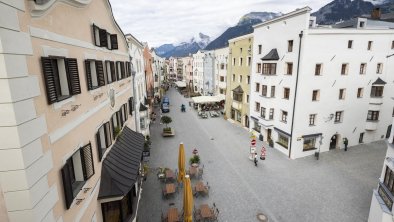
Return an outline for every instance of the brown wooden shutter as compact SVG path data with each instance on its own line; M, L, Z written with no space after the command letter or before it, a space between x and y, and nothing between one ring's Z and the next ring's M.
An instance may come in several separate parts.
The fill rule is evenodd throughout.
M107 84L111 83L112 81L110 83L109 78L109 77L111 74L111 72L107 73L109 72L108 71L107 67L110 66L110 61L106 60L104 64L105 74L106 72L106 78ZM111 78L112 80L112 75ZM111 69L109 70L111 71Z
M124 62L120 62L121 73L121 77L122 79L126 78L125 69L125 63Z
M81 148L80 150L82 166L84 179L86 181L94 175L95 171L94 172L94 167L92 153L91 143L88 143L88 144Z
M112 61L111 60L110 65L112 78L112 82L113 82L117 81L117 77L116 73L115 69L116 71L115 67L115 63Z
M56 102L57 102L58 99L56 89L56 84L55 79L54 72L51 59L47 57L42 57L41 60L43 73L44 75L44 80L46 88L47 98L48 104L52 104Z
M70 175L70 171L69 164L73 164L68 160L61 170L62 178L63 182L64 194L65 198L66 208L69 209L72 203L74 198L73 193L72 185ZM71 156L70 158L72 158Z
M118 45L117 36L116 34L112 34L110 35L111 43L111 47L112 51L114 49L118 49Z
M130 97L129 100L129 112L131 116L134 108L133 105L133 97Z
M126 73L126 77L130 77L131 76L130 67L130 62L126 62L125 65Z
M91 71L90 64L90 60L85 60L85 69L86 73L87 83L88 90L92 90L93 89L92 82Z
M95 61L96 69L98 80L98 86L104 86L105 84L105 80L104 71L103 62L101 61Z
M128 111L127 103L126 103L122 106L124 106L124 109L125 121L129 120L128 119L128 114L127 109Z
M107 31L104 29L99 29L100 45L100 47L106 47L108 43L107 38Z
M100 46L96 44L96 39L100 37L95 35L97 34L96 33L95 30L99 28L94 24L92 26L93 33L93 37L94 45L98 46Z
M66 61L67 71L69 76L71 88L71 94L74 95L81 94L81 90L79 76L78 66L77 59L73 58L67 58Z
M98 157L99 161L101 161L103 154L101 146L101 140L99 131L97 132L95 138L96 136L96 142L98 154L99 158Z
M116 138L115 135L115 127L113 119L113 116L117 114L115 112L111 117L111 121L110 119L112 130L112 138L115 139Z

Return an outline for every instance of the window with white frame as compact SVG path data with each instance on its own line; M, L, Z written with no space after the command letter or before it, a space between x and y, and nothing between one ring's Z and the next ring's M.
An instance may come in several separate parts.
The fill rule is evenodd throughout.
M304 137L303 146L303 151L307 151L316 149L316 137L306 137L305 139Z
M366 73L366 69L367 65L366 63L361 63L360 65L360 69L359 74L365 74Z
M288 113L287 111L283 111L282 109L281 114L281 121L285 123L287 123L287 119Z
M289 138L288 136L278 132L278 138L277 143L279 144L283 147L287 149L288 148Z
M96 143L99 156L99 160L100 162L107 148L112 144L112 140L110 126L110 122L106 122L99 128L96 134Z
M257 66L256 73L260 73L263 71L261 70L262 66L261 63L257 63Z
M273 120L274 118L274 108L270 108L269 113L269 120Z
M379 111L368 110L370 111L368 111L367 120L370 121L378 121L379 119Z
M347 75L348 73L348 63L344 63L343 65L342 63L341 70L341 75Z
M320 97L320 90L313 90L312 95L312 101L319 101Z
M339 89L339 100L344 100L345 99L346 89Z
M260 116L264 119L266 118L266 108L265 107L261 107L261 112Z
M341 123L343 120L343 111L338 111L335 113L335 117L334 122L337 123Z
M309 126L314 126L315 125L316 115L318 114L310 114L309 117Z
M382 74L383 64L381 63L377 63L377 67L376 72L378 74Z
M363 88L358 88L357 91L357 98L362 98L363 96Z
M260 103L259 102L255 102L255 111L258 112L260 111Z

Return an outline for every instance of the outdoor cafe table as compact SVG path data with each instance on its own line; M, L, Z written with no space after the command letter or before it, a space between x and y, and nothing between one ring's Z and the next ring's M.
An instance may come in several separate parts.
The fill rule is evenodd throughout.
M197 174L197 167L193 167L193 166L189 168L189 171L190 175L196 176Z
M213 211L209 206L208 204L202 204L201 206L200 204L201 217L204 219L209 219L213 217L214 215Z
M176 208L170 208L168 211L167 218L168 216L168 222L179 222L178 209Z
M205 186L203 182L201 181L200 181L196 183L195 187L197 192L201 192L205 191Z
M166 184L166 193L169 194L175 193L175 185L172 183L168 184Z
M165 175L166 175L166 179L175 179L175 175L173 171L171 170L166 170Z

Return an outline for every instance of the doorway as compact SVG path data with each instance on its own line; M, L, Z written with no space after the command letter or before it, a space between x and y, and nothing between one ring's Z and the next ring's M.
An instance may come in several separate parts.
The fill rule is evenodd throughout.
M249 119L247 115L245 117L245 127L249 128Z
M391 132L392 128L392 125L389 125L387 129L386 135L386 139L390 137Z
M267 140L270 140L271 138L271 134L272 130L271 129L267 129Z
M330 141L330 145L329 149L332 150L332 149L336 149L338 140L338 135L336 134L332 136Z

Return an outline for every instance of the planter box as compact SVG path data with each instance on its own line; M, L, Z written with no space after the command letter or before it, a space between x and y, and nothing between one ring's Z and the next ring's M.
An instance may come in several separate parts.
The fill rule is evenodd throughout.
M174 129L171 128L171 131L164 131L163 129L162 136L165 137L171 137L175 135Z

